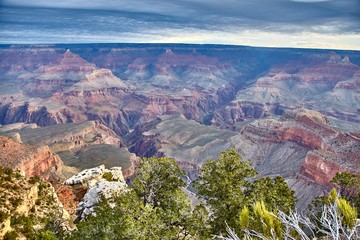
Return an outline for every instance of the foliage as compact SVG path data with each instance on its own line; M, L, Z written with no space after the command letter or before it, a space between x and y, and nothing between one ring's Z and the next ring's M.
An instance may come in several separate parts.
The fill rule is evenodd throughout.
M266 218L258 221L265 221L270 220L265 213L265 209L275 210L280 208L284 211L288 212L294 208L296 200L294 196L294 192L290 189L282 177L276 177L272 179L268 177L255 180L250 179L255 177L257 173L251 166L250 160L244 162L234 149L221 153L217 161L213 160L209 161L202 166L201 173L194 186L201 198L203 198L209 206L212 214L211 215L210 223L212 227L212 233L215 234L223 233L227 226L234 230L237 234L242 235L242 230L250 224L254 224L255 220L262 216ZM254 206L258 207L258 215L254 215ZM264 208L259 208L261 206L256 205L257 202L262 202Z
M247 229L249 227L250 217L250 212L248 207L246 206L244 206L240 213L239 218L239 222L241 230L242 229Z
M30 177L31 178L27 181L31 184L33 184L41 182L40 178L37 176L34 176Z
M316 222L316 226L319 232L323 234L331 237L335 239L359 239L356 237L360 237L360 223L357 223L357 211L355 207L351 206L351 203L347 201L343 198L338 195L336 189L333 189L330 193L328 197L328 201L323 205L323 209L321 213L321 217Z
M21 232L24 236L29 237L34 235L35 233L35 231L33 227L34 226L34 222L32 218L28 216L16 214L16 215L11 216L10 221L10 226L14 228L17 232Z
M138 221L136 220L140 214L139 201L136 195L131 191L125 195L117 197L114 202L116 205L113 209L109 206L107 201L105 199L96 209L96 215L89 215L86 220L81 222L77 226L79 230L71 235L70 239L135 239ZM144 217L146 215L144 211Z
M0 210L0 223L4 222L10 215L8 212Z
M253 208L256 219L259 222L254 226L259 225L261 227L259 231L262 232L263 236L270 238L276 239L277 238L282 238L282 230L281 223L274 213L272 213L266 209L265 205L263 201L254 204Z
M177 192L180 188L185 186L185 182L180 178L186 173L179 168L175 160L170 159L165 157L161 158L152 157L150 158L141 158L140 163L139 170L137 176L134 181L134 188L138 195L143 201L144 207L146 204L150 204L155 207L160 206L160 205L165 208L168 207L165 205L171 204L172 196L173 193Z
M296 199L294 195L294 191L290 189L284 179L284 178L278 176L273 179L266 177L255 180L249 187L245 192L246 197L249 199L249 202L257 202L262 201L266 203L266 207L272 211L276 209L289 213L288 212L295 208Z
M203 198L209 206L212 212L211 219L211 223L214 233L217 233L225 229L225 222L233 228L237 225L238 219L238 215L241 209L247 204L243 189L250 186L248 179L256 176L256 171L251 168L250 161L242 161L241 157L237 154L233 148L227 152L222 152L217 161L211 160L204 164L201 170L201 174L194 184L195 189L198 191L199 196Z
M54 233L52 231L48 230L41 230L43 231L39 231L34 238L34 240L56 240L58 239Z
M320 216L315 216L311 218L292 211L288 213L283 212L280 210L273 212L267 211L264 204L258 203L254 208L258 216L263 215L261 223L265 226L265 229L257 229L250 223L250 227L244 230L245 235L244 239L251 239L255 238L262 239L280 239L280 233L283 239L295 239L310 240L320 236L324 239L343 239L354 240L360 238L360 224L357 220L357 213L355 208L351 206L349 202L339 196L334 188L327 197L328 202L322 206L322 210ZM228 237L217 236L219 239L236 240L240 239L235 231L229 227L227 228ZM279 224L281 224L282 228L278 228Z
M4 240L16 240L18 238L18 234L14 231L9 231L11 232L7 232L4 237Z
M185 184L181 177L185 173L178 166L175 161L167 158L145 158L140 161L140 165L137 176L134 180L134 188L120 195L110 202L104 199L96 208L96 215L89 215L85 221L81 222L77 225L78 231L72 234L71 239L181 239L205 239L209 235L205 224L208 214L204 207L199 206L192 210L189 201L181 188L185 186Z
M357 207L359 216L360 214L360 176L346 172L337 172L335 176L331 181L331 182L335 184L341 196L352 203L353 205Z
M357 212L356 208L351 206L345 199L341 198L338 198L336 204L337 206L340 214L341 216L341 220L343 224L348 226L350 229L354 227L356 223L357 219Z
M111 172L105 172L102 177L106 180L109 181L113 181L113 176Z

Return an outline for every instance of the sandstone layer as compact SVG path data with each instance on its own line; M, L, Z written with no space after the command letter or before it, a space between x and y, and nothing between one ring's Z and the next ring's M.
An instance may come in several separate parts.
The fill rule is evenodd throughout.
M0 166L9 168L13 169L17 169L24 172L26 176L42 176L52 170L57 170L62 167L63 164L59 156L55 154L46 146L37 147L35 146L23 144L16 142L8 137L0 136Z

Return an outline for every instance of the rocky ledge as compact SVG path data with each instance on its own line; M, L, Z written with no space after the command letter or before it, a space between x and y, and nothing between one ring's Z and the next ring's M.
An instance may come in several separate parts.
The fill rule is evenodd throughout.
M64 182L65 185L71 185L75 189L85 189L86 191L76 210L77 221L84 219L87 215L94 212L94 208L100 201L102 196L107 199L117 195L127 190L127 185L124 179L122 172L121 167L114 167L110 169L105 169L105 165L100 165L100 166L93 168L85 170L73 176Z

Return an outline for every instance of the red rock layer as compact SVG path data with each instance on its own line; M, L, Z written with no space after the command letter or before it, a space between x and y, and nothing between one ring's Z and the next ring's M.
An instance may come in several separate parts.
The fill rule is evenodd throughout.
M311 180L323 185L329 185L331 179L335 176L336 172L348 171L360 175L360 139L357 133L343 133L339 132L328 125L327 120L324 116L314 111L304 110L285 115L279 121L271 119L258 121L252 124L245 126L241 132L243 136L252 141L257 142L271 142L278 143L290 141L304 147L309 150L300 171L301 174Z
M37 147L32 146L23 144L16 142L11 139L7 137L0 136L0 165L4 167L8 167L14 169L18 169L25 172L25 175L29 177L34 176L41 176L46 173L53 168L57 169L63 165L63 164L59 156L54 154L47 146Z
M314 181L323 185L329 185L331 180L334 178L337 172L342 172L346 171L354 173L360 175L360 171L355 168L348 168L346 161L348 161L345 156L350 154L339 153L311 151L307 155L304 163L301 168L300 173L301 174ZM357 162L358 167L360 164L359 159ZM340 163L343 161L344 165ZM359 157L359 151L357 154Z
M72 188L72 187L65 185L60 185L59 187L58 185L56 192L58 197L60 201L63 205L65 210L67 210L71 215L76 213L75 212L75 211L79 202L80 201L76 201L76 196Z

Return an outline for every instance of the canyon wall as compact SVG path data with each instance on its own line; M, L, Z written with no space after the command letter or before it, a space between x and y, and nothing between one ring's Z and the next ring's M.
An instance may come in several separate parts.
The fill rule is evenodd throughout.
M0 136L0 166L19 170L25 173L26 177L37 176L42 176L52 170L57 170L62 167L63 163L62 162L58 155L54 154L47 146L37 147L23 144L16 142L10 138L6 137Z

